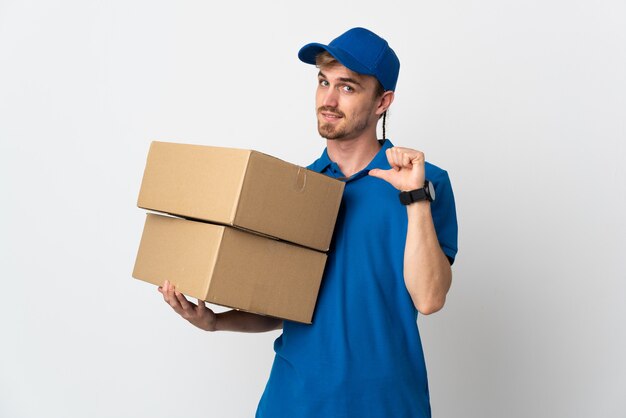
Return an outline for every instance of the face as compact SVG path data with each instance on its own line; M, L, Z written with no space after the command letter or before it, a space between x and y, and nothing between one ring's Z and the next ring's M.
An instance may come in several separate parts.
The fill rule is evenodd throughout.
M318 85L316 95L316 104L319 135L327 139L335 140L353 139L368 131L373 131L375 136L377 122L382 111L378 114L380 99L376 94L378 81L372 76L361 75L350 70L339 63L321 67L318 76Z

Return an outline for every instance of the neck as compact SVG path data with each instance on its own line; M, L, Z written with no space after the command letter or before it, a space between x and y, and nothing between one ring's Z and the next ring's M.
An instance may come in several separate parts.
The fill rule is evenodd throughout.
M350 177L365 168L379 151L381 147L375 135L343 140L327 140L327 151L330 159L336 163L346 177Z

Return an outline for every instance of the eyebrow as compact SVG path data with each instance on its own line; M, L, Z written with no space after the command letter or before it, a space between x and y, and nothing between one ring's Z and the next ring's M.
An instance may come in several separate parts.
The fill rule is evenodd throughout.
M345 83L350 83L360 86L358 87L362 87L362 84L355 79L347 77L340 77L339 80ZM320 78L322 78L327 79L326 75L321 71L319 71L318 76Z

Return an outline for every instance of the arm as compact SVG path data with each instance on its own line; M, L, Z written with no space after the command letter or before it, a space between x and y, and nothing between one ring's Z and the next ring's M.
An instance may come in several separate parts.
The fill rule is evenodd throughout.
M430 208L430 202L418 202L407 206L408 223L404 257L404 275L405 283L415 306L420 313L427 315L438 311L444 306L447 293L451 285L452 274L449 261L443 252L439 244L432 219Z
M421 313L427 315L440 310L444 305L446 296L451 284L452 275L450 265L438 242L430 210L430 202L418 202L407 206L408 223L404 257L404 278L407 289L417 310ZM370 171L370 175L383 179L401 191L409 191L422 187L425 179L424 153L406 148L394 147L387 150L387 158L392 168L388 170L375 169Z
M234 310L216 314L211 309L207 308L204 301L199 300L197 305L188 301L184 295L174 289L176 288L166 280L163 286L159 287L158 290L163 296L164 300L181 316L195 326L206 331L228 331L251 332L264 332L282 328L282 320L275 318Z

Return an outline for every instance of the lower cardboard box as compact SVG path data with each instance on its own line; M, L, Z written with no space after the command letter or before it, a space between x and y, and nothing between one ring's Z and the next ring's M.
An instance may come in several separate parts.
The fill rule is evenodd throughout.
M326 254L230 227L148 213L133 272L134 278L160 286L167 279L183 294L212 303L259 314L272 316L304 323L311 323L314 309L326 261Z

